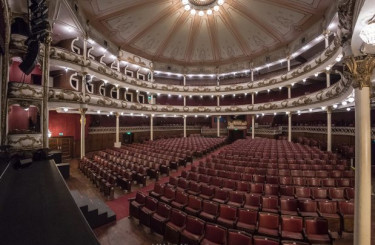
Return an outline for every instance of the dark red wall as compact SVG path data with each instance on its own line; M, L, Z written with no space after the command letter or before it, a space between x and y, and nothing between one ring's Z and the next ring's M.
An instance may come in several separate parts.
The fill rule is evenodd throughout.
M19 106L13 105L15 106L10 106L10 111L8 115L8 128L10 133L15 133L15 130L28 130L29 128L29 116L35 125L37 121L37 112L39 110L35 107L30 107L28 111L27 111L23 108Z
M59 133L63 133L63 136L73 136L75 140L81 139L80 134L80 115L78 114L72 114L58 113L55 111L50 111L49 114L49 129L52 134L52 138L53 137L59 136ZM86 138L88 133L88 128L91 122L91 117L90 115L86 115Z
M16 61L13 61L9 69L9 81L12 82L17 82L32 83L31 78L31 74L40 75L42 74L40 67L37 65L31 73L27 76L19 69L20 62Z

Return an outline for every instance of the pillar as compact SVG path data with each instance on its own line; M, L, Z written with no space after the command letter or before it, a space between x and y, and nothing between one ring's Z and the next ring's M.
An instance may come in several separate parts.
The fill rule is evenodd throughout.
M42 142L43 148L48 148L48 113L49 113L48 108L49 85L49 61L50 47L52 39L51 34L48 34L46 38L45 37L44 48L43 65L42 76L43 90L42 111Z
M251 69L251 81L254 82L254 69Z
M186 75L184 75L183 78L183 86L186 86Z
M121 114L117 112L116 115L116 141L114 145L114 147L119 148L121 147L120 136L120 125L119 127L120 123L119 121L120 115Z
M81 135L80 144L80 158L82 159L85 155L85 131L86 117L85 115L87 111L87 108L80 108L80 116L81 114L80 121L80 137Z
M251 94L252 98L252 105L254 105L255 99L255 94L253 93Z
M217 105L219 108L220 104L220 95L217 95Z
M288 56L287 59L287 71L289 72L291 69L291 63L290 56Z
M292 113L290 112L288 112L288 141L291 142L292 140Z
M221 116L218 116L217 119L217 137L220 137L220 120Z
M154 115L152 115L154 114L150 115L150 141L153 141L154 136L153 123L153 119Z
M329 35L330 31L329 30L325 30L323 33L325 41L325 48L328 48L329 46Z
M183 99L183 105L185 108L186 104L186 96L184 94Z
M371 131L370 106L371 76L375 67L375 57L370 56L358 57L349 56L345 59L344 76L352 78L352 84L355 92L355 203L354 226L354 245L370 245L372 232L371 231L371 146Z
M188 137L187 136L186 130L186 126L187 116L185 115L183 116L184 122L184 138Z
M255 137L255 115L252 115L252 139L256 138Z
M150 81L153 82L154 82L154 71L152 70L150 70Z
M326 82L327 88L330 87L330 70L329 70L325 72L326 74Z
M289 85L287 86L288 90L288 99L291 99L291 86Z
M332 108L333 107L329 106L327 108L327 151L331 152L332 150Z
M86 61L87 59L87 37L84 37L83 40L83 60Z

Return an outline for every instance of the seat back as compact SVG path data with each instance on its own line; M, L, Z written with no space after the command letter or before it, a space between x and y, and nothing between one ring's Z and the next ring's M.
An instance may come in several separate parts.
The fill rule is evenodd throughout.
M303 220L301 217L295 216L287 216L283 215L282 217L281 215L281 225L282 231L286 231L291 232L301 233L303 229Z
M240 222L248 224L256 225L258 218L258 213L256 210L246 209L238 209L238 222Z
M232 202L239 203L243 203L244 199L244 195L242 193L235 191L237 192L232 191L230 192L229 193L229 201Z
M235 220L237 216L237 208L231 206L225 205L220 205L220 212L219 217L229 220Z
M150 210L152 211L156 211L158 204L157 206L158 202L157 199L154 198L150 196L146 196L145 203L145 207Z
M202 184L201 187L201 194L209 196L212 196L214 193L214 188L206 184Z
M175 209L172 209L170 215L170 222L179 227L183 227L185 225L186 221L186 217L187 215L183 212L179 210Z
M203 206L202 211L203 211L212 215L217 215L219 211L219 205L217 203L210 201L203 201Z
M263 196L262 199L262 208L273 209L277 209L278 207L278 197L272 196Z
M233 245L252 245L252 237L250 234L246 234L246 233L234 230L229 230L228 233L228 244Z
M260 183L250 183L250 192L253 193L261 194L263 193L264 185Z
M329 198L332 199L345 199L345 189L343 188L331 188L328 190Z
M280 198L280 209L284 211L297 211L298 205L298 201L296 199L288 198Z
M156 212L156 213L165 218L169 218L171 210L171 207L168 205L162 202L159 202L158 205Z
M213 243L218 244L226 244L226 235L227 233L225 229L224 228L214 224L208 223L207 223L205 227L205 233L204 238Z
M204 230L205 222L202 220L193 216L187 216L186 223L186 230L196 235L200 236L203 234Z
M261 196L253 194L245 194L246 200L245 205L253 206L256 207L260 207L261 201Z
M295 194L297 198L310 198L311 194L311 192L310 188L306 187L295 187Z
M174 199L175 198L175 194L176 192L174 188L170 186L166 186L164 192L164 196L170 199Z
M317 210L317 205L316 201L308 200L304 200L306 201L300 201L298 207L299 205L299 210L303 212L316 212Z
M145 204L146 195L145 194L141 192L137 192L136 194L135 201L140 204Z
M334 214L338 213L337 212L337 202L335 201L321 201L319 202L318 203L318 208L321 213Z
M201 210L202 208L202 200L199 198L195 196L191 195L188 198L188 207L192 208L196 210Z
M338 203L339 209L339 213L341 213L343 215L354 215L354 202L346 201L341 201Z
M185 192L181 190L177 190L176 192L176 196L175 201L181 204L187 204L188 202L188 196Z
M259 212L259 227L261 227L269 229L278 229L279 227L279 215L277 214L269 213Z
M312 235L319 235L328 234L328 223L326 219L322 218L306 218L305 221L305 230L307 235L311 234Z
M214 198L216 198L222 200L226 200L228 198L229 192L223 189L217 188L215 190Z

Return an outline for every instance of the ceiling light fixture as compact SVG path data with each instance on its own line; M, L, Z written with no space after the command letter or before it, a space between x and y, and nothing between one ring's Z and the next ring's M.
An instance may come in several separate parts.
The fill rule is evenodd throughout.
M193 15L197 14L202 17L206 15L212 15L214 11L218 12L220 10L220 6L221 6L226 2L223 0L183 0L181 1L184 7L185 11L190 11L190 14Z

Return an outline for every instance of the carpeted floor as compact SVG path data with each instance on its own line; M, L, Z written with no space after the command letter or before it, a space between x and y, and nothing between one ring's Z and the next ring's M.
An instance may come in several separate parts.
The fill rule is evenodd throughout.
M124 218L129 216L129 199L134 198L136 194L137 190L142 192L147 193L152 190L153 190L155 182L153 182L148 185L130 193L124 195L116 199L111 201L107 201L106 204L116 213L117 219L118 220L120 220ZM170 176L179 176L181 175L182 170L190 170L192 165L196 166L199 162L203 160L209 156L214 154L218 154L223 148L223 146L215 151L210 153L203 157L198 159L195 159L192 164L187 165L186 168L182 167L179 168L178 171L172 172L171 171ZM163 183L161 184L168 182L169 178L169 176L167 176L159 179L158 183Z

